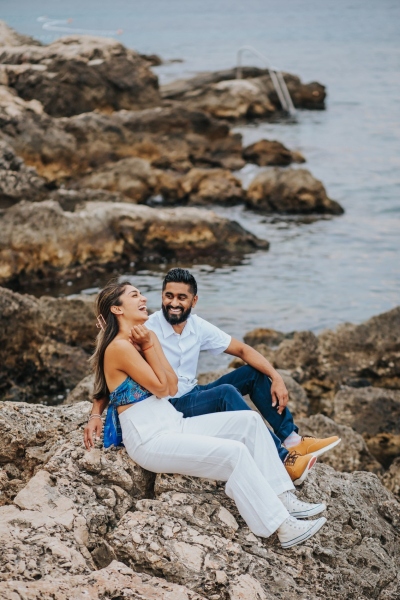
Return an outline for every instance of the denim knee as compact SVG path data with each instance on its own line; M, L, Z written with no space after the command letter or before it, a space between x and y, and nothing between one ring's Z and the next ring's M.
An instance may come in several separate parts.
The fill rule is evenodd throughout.
M221 384L218 388L220 393L220 397L223 403L223 407L225 411L238 410L251 410L244 400L242 396L234 386L230 384Z

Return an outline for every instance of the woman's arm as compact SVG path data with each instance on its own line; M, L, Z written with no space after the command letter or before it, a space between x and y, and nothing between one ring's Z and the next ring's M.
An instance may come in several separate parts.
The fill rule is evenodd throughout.
M109 401L108 398L103 398L99 400L94 399L91 414L87 423L84 429L84 442L85 446L88 451L95 445L94 438L99 438L101 434L102 428L102 419L98 416L94 415L101 415L108 404Z
M152 341L153 343L160 362L165 371L167 378L169 389L169 396L175 396L178 390L178 379L176 374L165 356L160 343L157 336L154 332L151 332Z
M108 347L105 354L105 370L110 389L114 387L112 384L112 374L119 371L128 375L135 381L155 395L159 397L163 397L169 395L169 388L167 375L160 361L153 342L150 336L149 330L142 331L142 326L135 326L135 341L141 348L143 355L127 340L122 339L114 340Z

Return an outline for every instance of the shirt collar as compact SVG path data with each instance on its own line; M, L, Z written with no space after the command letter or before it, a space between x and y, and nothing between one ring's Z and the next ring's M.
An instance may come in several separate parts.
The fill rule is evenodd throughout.
M159 319L164 338L167 338L176 333L173 328L171 324L166 320L163 314L162 309L159 312ZM192 333L196 333L195 332L192 316L190 315L182 332L181 336L182 338L186 337Z

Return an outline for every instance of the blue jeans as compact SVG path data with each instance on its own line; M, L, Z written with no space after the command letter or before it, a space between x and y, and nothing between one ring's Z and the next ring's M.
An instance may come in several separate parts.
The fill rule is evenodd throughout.
M245 365L223 376L217 380L206 385L196 387L189 392L178 398L171 398L170 401L177 410L183 413L184 417L190 417L217 412L243 410L251 410L242 396L248 394L254 404L275 432L271 433L282 461L286 458L288 451L282 446L282 442L294 431L299 431L293 421L293 417L286 407L280 416L276 407L272 407L271 382L269 378L249 365Z

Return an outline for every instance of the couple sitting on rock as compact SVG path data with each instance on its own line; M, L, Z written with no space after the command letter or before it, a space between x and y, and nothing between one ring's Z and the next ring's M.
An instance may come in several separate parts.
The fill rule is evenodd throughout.
M97 296L96 307L100 331L97 340L96 350L92 358L95 374L93 411L85 428L85 445L89 451L102 428L101 413L109 403L104 429L104 443L106 447L123 443L130 457L143 468L158 473L174 473L226 481L225 492L234 500L241 515L254 534L268 538L275 530L284 549L299 544L314 535L326 521L324 517L309 521L298 520L316 515L325 510L325 505L301 502L292 492L294 485L303 482L319 456L340 442L338 437L323 439L300 437L287 406L288 393L281 376L261 354L191 312L197 301L197 285L193 276L186 270L178 268L170 270L163 282L162 309L148 317L145 297L128 282L110 282ZM207 385L197 385L196 374L199 352L205 349L216 355L223 352L242 358L247 364ZM273 429L271 434L259 413L251 410L241 395L248 394L261 414Z

